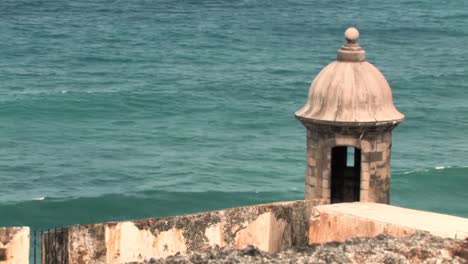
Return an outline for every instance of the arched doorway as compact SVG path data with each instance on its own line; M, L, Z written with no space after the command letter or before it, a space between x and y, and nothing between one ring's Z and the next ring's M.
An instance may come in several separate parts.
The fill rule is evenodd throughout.
M357 148L344 146L340 146L332 148L331 167L331 203L349 202L360 201L361 160L361 150Z

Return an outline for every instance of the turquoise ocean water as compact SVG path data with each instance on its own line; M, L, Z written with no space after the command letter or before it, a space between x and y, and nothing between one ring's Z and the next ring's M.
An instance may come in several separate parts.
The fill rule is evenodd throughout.
M292 114L305 103L310 83L320 69L335 58L337 49L343 44L343 32L348 25L357 25L361 32L360 44L367 50L367 58L384 72L393 89L395 104L408 118L395 130L392 157L392 204L468 217L468 53L467 2L449 1L443 4L432 0L372 1L321 1L199 0L195 1L131 0L1 0L0 5L0 225L29 225L37 229L78 223L168 215L282 200L301 199L303 194L305 163L305 130Z

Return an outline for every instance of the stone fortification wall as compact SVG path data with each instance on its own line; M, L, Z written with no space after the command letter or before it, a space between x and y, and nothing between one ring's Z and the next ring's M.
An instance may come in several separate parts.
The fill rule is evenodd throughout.
M354 237L374 237L383 233L399 236L415 233L417 231L426 231L433 235L445 238L460 239L468 239L468 218L465 218L442 214L398 207L384 204L356 202L357 203L346 203L316 206L313 210L317 213L311 218L309 233L309 243L323 243L335 241L341 242Z
M43 237L44 263L138 263L153 258L163 258L173 255L189 255L219 247L242 248L248 245L252 245L263 251L273 253L291 247L317 243L340 241L355 237L374 237L383 233L399 236L425 231L437 236L461 239L468 237L468 219L464 218L397 207L383 204L359 202L323 205L323 200L296 201L257 205L186 215L168 217L72 226L59 230L56 237L48 235Z
M111 222L83 225L76 225L57 231L57 238L53 235L43 235L43 263L126 263L140 261L151 258L162 258L177 254L187 254L207 250L211 248L228 246L239 248L249 245L253 245L266 252L277 252L288 247L299 245L304 245L308 243L310 213L314 205L321 201L292 201L243 207L186 215L119 222Z
M0 264L22 264L29 263L29 253L30 235L30 231L28 227L0 227Z

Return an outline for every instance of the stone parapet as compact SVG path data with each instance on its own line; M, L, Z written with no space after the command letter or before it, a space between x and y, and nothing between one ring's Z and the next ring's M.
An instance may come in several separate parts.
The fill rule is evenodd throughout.
M468 219L464 218L391 206L384 204L359 202L324 205L327 200L301 200L249 206L185 215L117 222L110 222L82 225L75 225L43 235L43 264L61 263L78 264L91 263L95 264L130 263L141 263L152 258L165 258L172 255L190 255L218 247L243 248L248 245L252 245L263 251L274 253L290 247L300 247L309 244L343 241L356 237L374 237L383 233L398 236L415 233L417 231L425 231L437 236L462 239L468 238Z
M374 203L355 202L316 206L313 211L310 221L309 243L323 243L335 241L342 242L348 239L356 237L374 237L380 234L385 233L397 236L411 234L417 231L425 231L437 236L446 238L461 239L468 238L468 219L454 216L398 207L389 205Z
M73 225L59 231L54 235L43 235L43 263L123 263L140 262L150 258L162 258L177 254L188 254L205 250L211 248L228 246L236 248L241 248L247 245L253 245L264 251L271 252L277 252L288 247L308 244L310 210L317 204L324 204L320 201L296 201L272 203L185 215L118 222L111 222L83 225Z

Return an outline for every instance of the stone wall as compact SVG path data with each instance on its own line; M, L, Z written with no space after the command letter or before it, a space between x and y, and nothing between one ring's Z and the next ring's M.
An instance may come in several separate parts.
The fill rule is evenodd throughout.
M30 235L30 231L28 227L0 227L0 264L25 264L29 263L29 257Z
M47 264L65 263L69 264L100 263L141 263L151 258L162 258L179 254L183 255L199 252L218 247L242 248L248 245L253 245L264 251L274 253L290 247L344 240L356 237L373 237L383 233L399 236L413 233L417 231L425 231L437 236L460 239L468 238L468 219L447 215L408 209L384 204L359 202L351 203L324 204L326 200L304 200L248 206L194 214L116 222L109 222L93 224L75 225L43 234L42 241L43 256L42 263ZM14 258L0 264L27 263L29 244L29 229L11 228L0 232L0 242L7 246L10 253Z
M307 163L305 177L305 199L324 199L331 203L331 174L332 148L338 146L348 146L357 148L361 150L360 196L360 201L367 202L389 203L390 197L390 157L392 137L392 130L395 125L389 125L373 127L363 127L359 126L351 127L344 127L315 124L307 124Z
M343 242L348 239L356 237L374 237L383 233L399 236L415 233L417 231L424 231L436 236L455 239L468 239L468 219L454 216L429 212L398 207L384 204L356 202L357 203L345 203L316 206L310 220L309 233L309 243L323 243L335 241Z
M57 236L61 239L53 239L53 235L43 235L43 253L46 257L42 263L126 263L143 261L150 258L161 258L177 254L188 254L209 249L209 248L229 246L239 248L249 245L254 245L263 251L276 252L288 247L308 244L309 238L309 216L313 206L321 203L321 201L293 201L234 208L223 210L160 218L156 218L119 222L112 222L84 225L75 225L58 231Z

